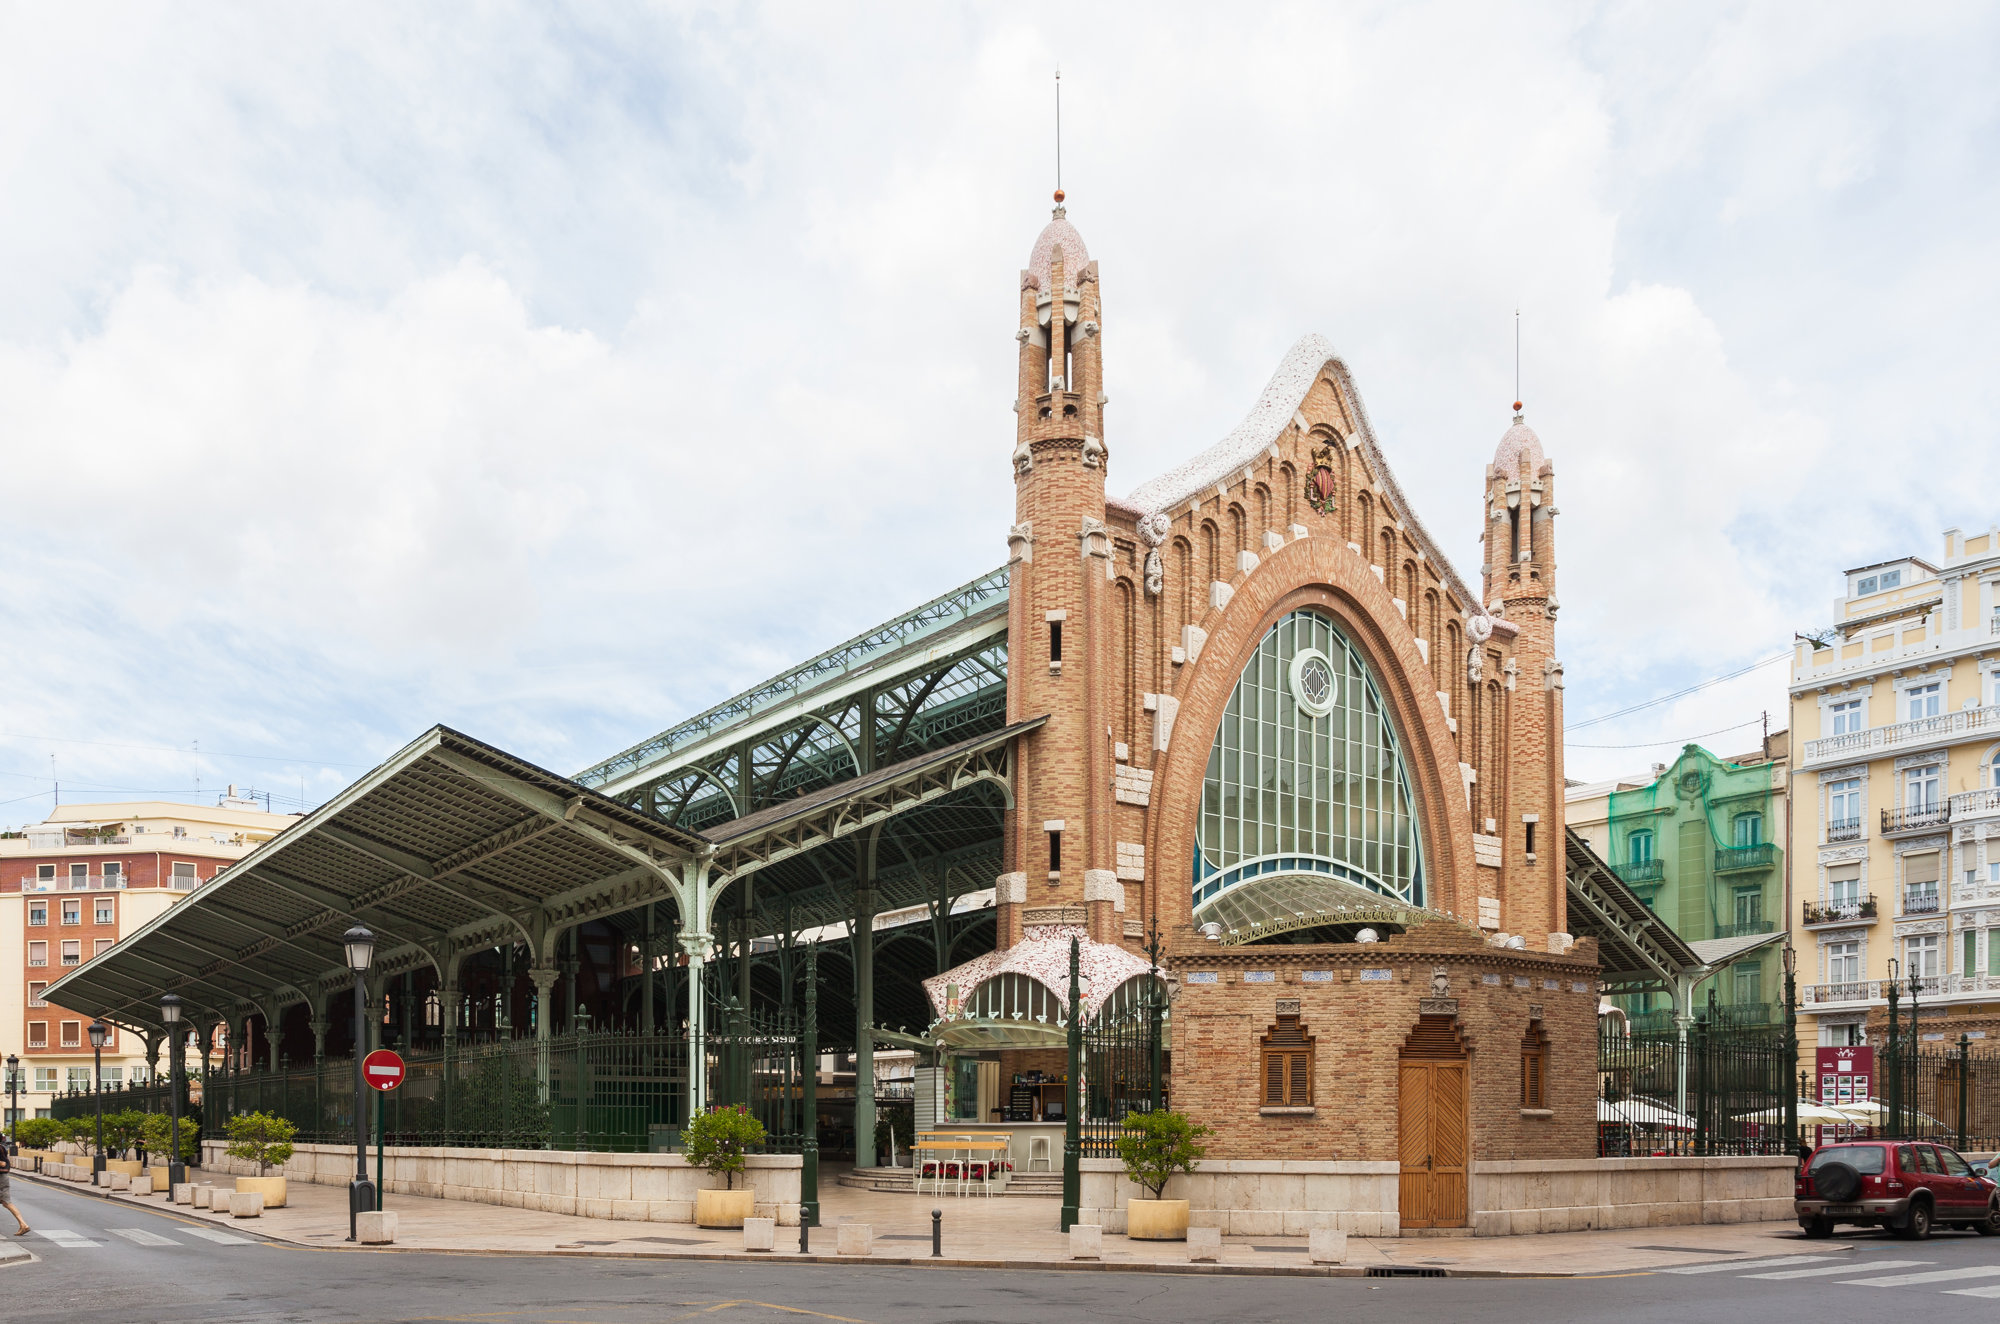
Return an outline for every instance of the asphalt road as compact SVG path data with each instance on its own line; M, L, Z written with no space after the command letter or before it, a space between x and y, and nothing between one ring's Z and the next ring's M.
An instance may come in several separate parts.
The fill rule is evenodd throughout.
M96 1321L155 1324L291 1321L464 1321L468 1324L637 1324L694 1319L751 1322L1087 1321L1091 1324L1176 1324L1180 1321L1477 1321L1498 1324L1615 1319L1621 1324L1751 1317L1772 1321L1889 1317L1915 1310L1924 1318L1993 1318L2000 1307L2000 1239L1946 1232L1918 1244L1858 1230L1828 1242L1796 1241L1783 1259L1695 1255L1677 1269L1592 1278L1369 1280L799 1266L295 1249L183 1218L17 1179L14 1193L36 1232L10 1244L30 1248L36 1262L0 1265L0 1319L15 1324ZM1633 1245L1672 1245L1672 1229L1633 1232Z

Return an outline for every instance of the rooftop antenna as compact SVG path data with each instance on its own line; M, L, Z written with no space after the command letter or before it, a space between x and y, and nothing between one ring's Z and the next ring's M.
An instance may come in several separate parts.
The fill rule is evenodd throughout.
M1055 133L1056 185L1054 199L1060 212L1064 199L1064 194L1061 183L1061 134L1060 111L1060 69L1058 65L1055 71Z
M1520 311L1517 305L1515 317L1515 378L1516 382L1514 410L1518 417L1522 412L1520 373L1520 334L1521 324Z

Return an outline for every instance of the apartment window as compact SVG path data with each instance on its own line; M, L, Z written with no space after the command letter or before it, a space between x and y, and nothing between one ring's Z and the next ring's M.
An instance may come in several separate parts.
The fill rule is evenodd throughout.
M71 890L86 890L89 885L89 867L87 863L78 863L69 865L69 884Z
M1548 1109L1547 1097L1548 1040L1540 1021L1530 1021L1522 1043L1521 1054L1521 1109Z
M76 1020L65 1020L60 1022L61 1048L76 1048L81 1046L81 1022Z
M35 1072L35 1089L39 1092L53 1092L58 1089L59 1069L52 1067L36 1067ZM46 1033L44 1025L44 1038Z
M176 862L172 865L171 882L173 887L179 889L191 889L196 886L196 865L191 862Z
M1840 735L1858 732L1864 729L1863 708L1863 701L1858 699L1831 704L1832 735Z
M1736 930L1739 935L1756 931L1762 920L1762 907L1763 891L1761 887L1738 888L1734 895L1734 910Z
M113 904L107 900L102 900L97 903L94 908L95 923L99 925L110 925L115 923L115 909Z
M33 981L28 984L28 1005L33 1008L46 1007L47 1005L44 995L47 985L47 981Z
M28 1026L28 1048L46 1048L48 1044L47 1031L47 1021L29 1021Z
M82 921L82 907L83 903L79 900L64 900L61 904L61 923L66 926L80 925Z
M1850 830L1859 826L1862 810L1861 781L1857 778L1851 778L1830 784L1828 788L1828 825L1830 831Z
M115 944L115 939L107 938L95 938L93 942L93 948L92 953L93 957L100 955L111 948Z
M46 926L48 922L48 910L46 902L32 902L28 907L28 917L27 922L29 926Z
M1940 937L1934 934L1909 936L1905 940L1905 960L1903 973L1905 977L1914 976L1924 979L1935 978L1940 972Z
M1298 1014L1281 1014L1261 1041L1263 1091L1262 1104L1268 1107L1312 1107L1312 1090L1314 1039L1305 1029Z
M1752 847L1762 844L1762 832L1763 818L1761 813L1746 813L1737 816L1733 822L1734 845L1739 848Z
M64 966L76 965L81 963L81 940L74 939L61 941L61 961Z
M1655 835L1651 830L1639 830L1631 833L1628 839L1629 862L1636 865L1649 863L1654 859Z
M1750 962L1732 967L1732 1000L1735 1005L1742 1006L1762 1003L1761 988L1762 970L1760 962Z
M28 965L32 967L44 967L48 965L48 942L44 940L28 942Z
M1860 900L1860 866L1856 864L1829 867L1827 878L1828 904L1835 906L1856 906Z
M1909 810L1933 810L1938 806L1941 784L1941 769L1938 764L1908 768L1905 774L1905 796L1904 807Z
M1942 699L1942 682L1932 682L1927 684L1908 688L1905 692L1907 700L1907 719L1913 720L1940 715Z
M1830 982L1836 984L1854 984L1859 982L1861 977L1859 946L1858 940L1829 944L1827 949L1828 977Z

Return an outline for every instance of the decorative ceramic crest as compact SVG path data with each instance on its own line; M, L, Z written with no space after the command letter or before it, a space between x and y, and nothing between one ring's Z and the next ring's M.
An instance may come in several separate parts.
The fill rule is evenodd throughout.
M1336 477L1334 468L1335 452L1331 446L1314 447L1311 458L1313 466L1305 478L1304 493L1308 505L1323 515L1332 514L1335 508Z

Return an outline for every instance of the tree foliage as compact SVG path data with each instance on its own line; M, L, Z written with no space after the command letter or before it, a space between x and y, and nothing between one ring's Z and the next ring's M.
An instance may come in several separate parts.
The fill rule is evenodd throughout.
M1130 1180L1151 1192L1152 1198L1159 1199L1169 1179L1178 1173L1192 1173L1207 1151L1198 1141L1211 1132L1206 1126L1194 1124L1183 1113L1163 1111L1128 1114L1116 1146L1116 1151Z
M683 1132L683 1152L687 1161L725 1179L727 1189L733 1189L734 1176L745 1169L747 1147L764 1143L766 1136L765 1127L740 1104L714 1109L695 1118Z
M293 1123L282 1117L259 1111L230 1117L227 1125L229 1142L226 1151L229 1156L256 1163L259 1177L265 1175L272 1166L281 1166L293 1156L296 1128Z

